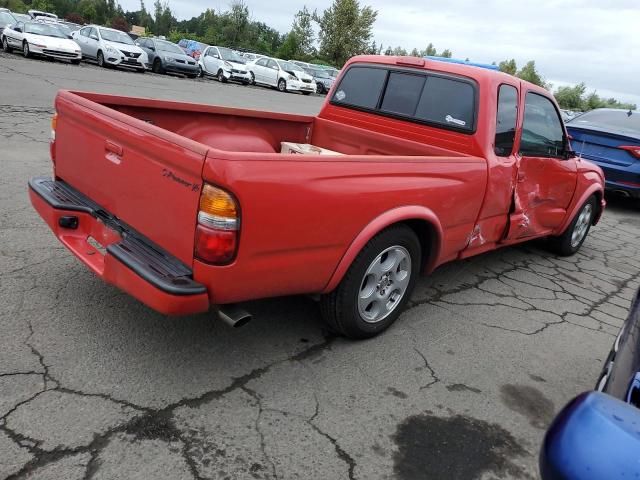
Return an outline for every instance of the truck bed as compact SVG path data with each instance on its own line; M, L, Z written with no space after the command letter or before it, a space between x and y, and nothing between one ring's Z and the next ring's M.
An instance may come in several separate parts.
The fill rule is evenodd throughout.
M209 286L209 297L218 304L283 294L324 291L338 265L356 236L389 210L406 207L437 218L441 241L425 254L425 269L452 258L467 245L485 193L487 172L485 159L463 153L469 146L452 143L450 150L428 144L424 129L407 129L392 136L358 124L346 125L338 119L254 111L184 103L66 91L60 91L55 103L58 114L54 159L56 178L86 196L115 218L193 270L193 278ZM238 254L232 265L215 267L194 259L194 241L199 198L203 183L210 183L230 191L238 200L242 218ZM281 141L310 143L344 155L292 155L279 153Z

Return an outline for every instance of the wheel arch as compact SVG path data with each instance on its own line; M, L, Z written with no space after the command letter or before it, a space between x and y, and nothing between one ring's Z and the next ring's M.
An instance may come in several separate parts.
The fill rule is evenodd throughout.
M429 272L433 270L440 253L443 234L442 227L439 220L433 211L425 207L419 206L406 206L394 209L381 214L364 227L351 243L342 257L322 293L328 293L335 289L342 279L360 251L372 238L388 227L401 224L406 225L415 232L420 242L422 257L422 271Z
M554 235L560 235L568 228L578 211L590 196L595 196L597 201L596 203L597 213L594 217L592 225L596 225L598 223L604 207L604 193L601 185L597 184L592 184L584 190L581 195L575 197L562 224L558 227L554 233Z

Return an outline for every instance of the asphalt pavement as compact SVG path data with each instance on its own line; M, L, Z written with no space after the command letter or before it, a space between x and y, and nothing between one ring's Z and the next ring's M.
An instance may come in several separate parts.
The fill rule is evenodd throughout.
M85 64L78 67L0 53L0 478L61 479L423 479L537 478L537 458L544 430L555 413L573 396L592 387L640 281L640 212L621 200L612 203L577 255L559 259L534 242L447 265L419 282L408 309L388 332L370 341L353 342L331 336L324 330L315 301L303 296L256 301L246 305L255 320L235 331L206 314L182 318L164 317L96 278L56 240L29 204L27 179L51 173L48 144L54 94L62 88L312 114L319 111L323 98L215 82L106 70Z

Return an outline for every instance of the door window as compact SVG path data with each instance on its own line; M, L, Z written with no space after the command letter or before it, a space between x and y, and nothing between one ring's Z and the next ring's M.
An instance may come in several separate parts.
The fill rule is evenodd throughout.
M262 58L258 60L257 60L255 64L262 67L265 67L268 59Z
M274 69L274 70L278 68L277 64L274 60L270 59L267 64L268 68L270 68ZM276 67L275 69L273 68Z
M89 34L89 36L95 40L99 39L98 38L97 28L96 30L96 28L91 28Z
M539 94L529 92L526 96L522 137L520 145L520 153L524 156L553 157L560 157L564 154L565 148L565 143L564 132L559 115L554 105L551 100Z
M512 154L515 136L518 107L518 93L516 88L510 85L500 85L498 93L498 102L496 124L496 133L494 143L494 151L497 156L506 157Z

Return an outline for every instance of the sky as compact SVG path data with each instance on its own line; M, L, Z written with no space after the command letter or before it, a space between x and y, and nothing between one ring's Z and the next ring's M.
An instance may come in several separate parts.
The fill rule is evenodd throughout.
M369 5L379 12L373 30L373 37L379 45L423 49L431 42L440 52L448 47L456 58L489 63L514 57L519 67L530 60L535 60L538 71L555 87L585 82L589 91L596 90L599 95L640 104L640 0L538 0L534 1L492 0L360 0L360 5ZM305 4L304 0L245 0L253 20L259 20L284 33L290 29L294 14ZM229 0L168 0L174 15L180 20L199 15L206 8L222 11L229 8ZM307 0L308 9L321 11L330 6L332 0ZM139 0L118 0L125 10L139 10ZM147 9L152 6L151 0L146 0Z

